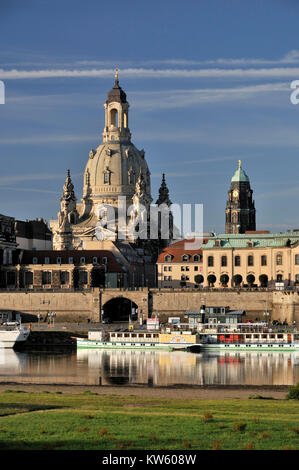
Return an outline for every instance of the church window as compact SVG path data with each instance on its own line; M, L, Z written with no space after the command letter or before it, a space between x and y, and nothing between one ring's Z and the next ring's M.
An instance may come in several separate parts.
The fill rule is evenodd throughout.
M267 264L267 257L266 255L262 255L261 258L261 264L262 266L266 266Z
M226 267L227 265L227 255L226 257L225 255L221 257L221 265L222 267Z
M298 265L299 265L299 254L296 254L295 257L295 264Z
M254 264L254 259L253 255L248 255L248 266L253 266Z
M110 173L109 171L105 171L104 174L104 184L109 184L110 182Z
M235 266L240 266L241 262L240 256L238 255L236 256L235 257Z
M214 257L212 256L208 256L208 266L210 267L214 266Z
M283 257L282 259L282 254L280 253L276 255L276 265L282 265L282 261Z
M135 184L135 175L134 171L131 171L129 174L129 184Z
M112 109L110 112L110 124L113 126L118 127L118 113L117 109Z
M126 111L123 116L124 122L124 128L127 128L128 126L128 117Z

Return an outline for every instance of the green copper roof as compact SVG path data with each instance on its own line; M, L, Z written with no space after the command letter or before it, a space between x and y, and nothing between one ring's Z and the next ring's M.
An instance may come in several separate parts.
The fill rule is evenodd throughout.
M213 237L209 238L207 243L202 246L202 250L214 248L213 249L217 248L221 249L226 248L248 248L248 241L253 242L253 246L256 248L275 247L292 246L299 242L299 232L284 232L286 233L270 234L220 234ZM221 246L215 246L215 240L221 240Z
M239 167L235 173L231 180L231 182L249 182L249 179L247 175L243 169L242 169L241 165L241 161L239 159Z

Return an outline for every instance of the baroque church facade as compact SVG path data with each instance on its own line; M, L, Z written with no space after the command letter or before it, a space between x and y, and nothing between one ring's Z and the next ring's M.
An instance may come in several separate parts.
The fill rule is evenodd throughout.
M60 210L58 214L58 220L52 221L51 226L53 234L53 250L90 249L98 249L103 248L103 244L112 243L118 239L128 242L136 242L136 231L129 232L127 227L136 227L136 220L141 221L144 216L147 224L150 206L152 202L150 172L145 157L145 151L137 149L131 140L131 133L129 127L129 104L125 93L119 84L118 75L116 70L114 87L109 91L105 105L105 124L102 136L102 142L95 150L91 148L84 173L83 194L80 204L77 201L69 169L66 178L60 203ZM168 194L168 189L163 175L158 201L169 207L171 203Z

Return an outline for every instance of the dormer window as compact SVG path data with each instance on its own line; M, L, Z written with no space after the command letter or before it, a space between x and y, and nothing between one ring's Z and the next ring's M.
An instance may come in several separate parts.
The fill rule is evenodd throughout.
M254 242L252 241L248 241L247 243L247 247L252 247L250 248L254 247Z
M215 240L215 247L221 247L221 240L217 239L219 240Z
M188 262L189 260L189 255L186 255L186 254L182 256L182 261L184 262Z
M195 263L196 262L200 262L200 255L194 255L193 259Z
M166 263L167 262L171 262L172 260L172 256L168 254L169 255L166 255L164 259Z

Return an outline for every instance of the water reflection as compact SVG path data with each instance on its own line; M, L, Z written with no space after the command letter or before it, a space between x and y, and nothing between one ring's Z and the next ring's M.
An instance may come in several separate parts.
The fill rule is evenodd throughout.
M299 353L293 352L238 352L194 354L180 351L174 352L121 350L123 351L83 350L68 354L22 353L11 350L1 350L0 355L0 382L35 383L43 384L112 385L133 385L137 384L149 386L193 385L292 385L299 381Z

